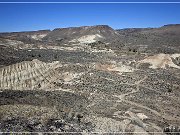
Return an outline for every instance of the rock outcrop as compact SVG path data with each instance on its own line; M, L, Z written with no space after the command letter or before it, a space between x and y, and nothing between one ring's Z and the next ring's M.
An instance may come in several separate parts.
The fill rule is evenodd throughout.
M0 84L0 88L3 89L12 89L16 90L31 89L38 89L49 88L47 87L51 85L49 84L53 82L53 80L56 80L56 75L55 69L60 66L59 62L45 63L35 59L36 60L30 61L26 61L1 68L0 71L0 80L1 80Z

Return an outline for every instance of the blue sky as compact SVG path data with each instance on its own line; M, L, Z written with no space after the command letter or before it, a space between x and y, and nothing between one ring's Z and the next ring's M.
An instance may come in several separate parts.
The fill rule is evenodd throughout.
M180 24L180 4L0 4L0 32L23 31L27 31L45 29L51 29L63 27L84 26L106 24L116 29L119 28L145 27L159 27L165 24ZM107 0L98 0L101 1L109 1ZM14 0L8 0L11 1L16 1ZM81 0L75 0L78 1L83 1ZM27 1L29 0L22 0ZM42 0L47 1L49 0ZM70 0L68 1L74 1ZM92 0L90 1L96 1ZM130 1L136 1L132 0ZM137 1L143 1L139 0ZM163 1L169 1L165 0Z

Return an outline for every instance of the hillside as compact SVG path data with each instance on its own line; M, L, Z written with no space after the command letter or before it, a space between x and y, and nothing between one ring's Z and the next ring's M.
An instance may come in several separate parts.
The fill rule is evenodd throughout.
M57 41L72 42L89 43L91 43L97 41L107 41L112 40L118 37L118 33L113 29L107 25L99 25L95 26L87 26L79 27L61 28L55 29L51 32L45 37L42 39L49 41Z

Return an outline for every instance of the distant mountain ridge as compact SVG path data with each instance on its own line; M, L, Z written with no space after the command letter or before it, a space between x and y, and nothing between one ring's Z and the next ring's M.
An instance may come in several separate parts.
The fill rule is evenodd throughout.
M118 37L119 34L113 29L107 25L97 25L95 26L89 26L75 27L63 28L59 28L55 29L51 32L45 37L42 39L49 41L63 41L68 42L66 41L75 42L90 42L92 39L92 41L107 40L111 40Z
M10 32L0 33L0 38L4 38L13 40L17 40L22 41L26 43L33 43L39 40L40 40L47 35L50 31L51 30L39 30L37 31L31 31L15 32Z
M119 39L119 40L126 45L130 46L134 46L136 48L140 45L145 45L147 46L147 50L153 50L158 52L169 53L176 52L180 51L180 24L169 24L158 28L138 28L120 29L116 31L120 34Z

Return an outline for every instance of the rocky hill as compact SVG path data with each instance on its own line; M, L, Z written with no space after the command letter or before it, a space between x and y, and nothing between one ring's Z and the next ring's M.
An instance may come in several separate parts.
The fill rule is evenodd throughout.
M180 50L179 44L180 42L180 25L178 24L172 24L170 25L166 25L159 28L135 28L123 29L117 30L120 35L120 41L127 45L127 47L132 48L138 51L144 52L148 52L152 51L158 53L172 53L179 52Z

